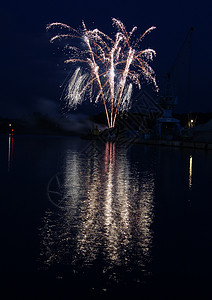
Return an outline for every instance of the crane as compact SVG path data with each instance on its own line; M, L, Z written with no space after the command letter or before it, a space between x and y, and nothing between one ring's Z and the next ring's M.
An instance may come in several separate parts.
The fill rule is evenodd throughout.
M186 86L186 90L185 88L186 93L185 98L186 98L187 108L190 113L190 93L191 75L192 53L192 38L194 27L190 27L189 31L174 60L165 77L166 79L164 95L161 98L160 104L164 109L168 109L172 110L177 103L177 90L176 86L179 81L183 79ZM187 71L185 69L187 65ZM182 78L186 76L188 78ZM180 74L179 76L178 71ZM183 65L183 71L182 67Z

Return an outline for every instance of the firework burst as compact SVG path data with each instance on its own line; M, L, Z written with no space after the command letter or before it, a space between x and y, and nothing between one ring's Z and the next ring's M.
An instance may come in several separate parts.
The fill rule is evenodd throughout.
M52 23L47 26L47 30L56 29L60 31L49 40L54 43L57 40L67 40L66 47L69 57L64 63L73 63L78 65L67 86L65 98L68 108L75 107L85 99L89 98L91 102L97 102L101 99L104 106L109 129L114 127L118 111L129 109L133 83L141 88L140 79L143 78L148 82L152 82L157 91L158 89L155 78L155 73L148 63L153 60L156 53L153 49L147 49L141 50L139 47L141 42L146 35L156 28L152 26L147 30L137 39L133 40L134 33L138 27L133 27L129 33L122 22L113 17L113 24L117 30L114 39L97 29L92 30L88 30L84 22L82 22L82 28L78 30L74 29L67 25L62 23ZM82 63L87 65L86 71L82 72ZM81 43L75 41L80 39Z

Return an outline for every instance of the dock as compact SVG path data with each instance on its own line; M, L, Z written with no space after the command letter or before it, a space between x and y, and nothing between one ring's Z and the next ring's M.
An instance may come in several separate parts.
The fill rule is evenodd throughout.
M171 140L173 141L159 140L153 140L151 139L147 140L141 139L137 139L136 142L138 144L152 145L161 146L175 147L184 148L200 149L205 150L212 150L212 143L206 143L190 141L177 141Z

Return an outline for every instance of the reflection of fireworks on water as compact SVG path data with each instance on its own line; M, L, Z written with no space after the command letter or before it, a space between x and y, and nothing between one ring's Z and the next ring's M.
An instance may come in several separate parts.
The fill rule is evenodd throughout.
M119 110L124 110L129 107L132 91L132 83L136 84L141 89L140 80L141 75L149 82L153 83L156 89L158 89L155 78L155 73L148 63L156 54L153 49L140 50L139 45L145 36L156 27L151 27L147 30L137 39L134 42L131 37L137 28L136 26L128 33L123 23L118 20L113 18L113 23L117 29L115 40L97 29L91 30L87 30L84 22L82 22L82 30L76 30L65 24L59 23L53 23L47 26L47 30L54 28L58 28L66 33L60 33L51 38L51 42L63 39L73 39L72 45L65 46L68 51L69 57L65 62L68 63L86 63L89 67L89 72L83 72L79 66L75 71L69 82L66 93L66 99L69 108L74 107L89 96L91 102L95 100L95 104L100 99L103 101L109 128L115 126L116 117ZM79 46L73 40L79 39L84 43Z

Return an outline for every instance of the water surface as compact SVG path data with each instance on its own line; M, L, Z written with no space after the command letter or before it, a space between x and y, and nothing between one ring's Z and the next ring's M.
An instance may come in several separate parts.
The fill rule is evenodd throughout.
M211 223L212 153L201 150L184 149L108 143L104 144L99 141L88 141L73 137L1 135L0 140L1 146L0 150L2 245L1 273L8 284L14 286L13 293L20 296L27 291L36 296L44 293L69 299L70 293L83 294L90 296L105 296L117 293L118 295L142 293L143 297L157 299L179 295L183 290L186 295L207 294L211 268Z

